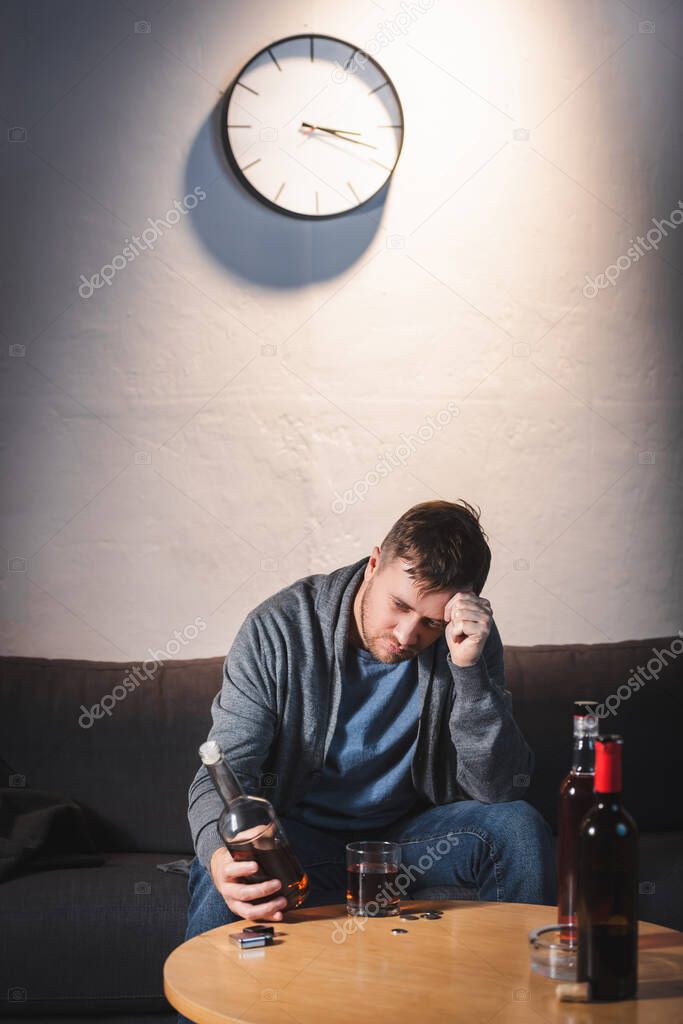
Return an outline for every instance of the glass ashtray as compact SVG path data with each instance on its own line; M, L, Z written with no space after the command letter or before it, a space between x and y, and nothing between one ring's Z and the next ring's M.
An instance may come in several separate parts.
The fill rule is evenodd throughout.
M572 924L556 924L539 927L529 934L531 968L536 972L552 979L575 981L577 976L577 927Z

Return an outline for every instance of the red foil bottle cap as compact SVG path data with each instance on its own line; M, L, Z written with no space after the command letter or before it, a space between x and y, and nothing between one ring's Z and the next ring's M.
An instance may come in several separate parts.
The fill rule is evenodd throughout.
M606 793L620 793L622 789L622 749L623 741L620 736L613 735L595 738L595 770L594 791Z

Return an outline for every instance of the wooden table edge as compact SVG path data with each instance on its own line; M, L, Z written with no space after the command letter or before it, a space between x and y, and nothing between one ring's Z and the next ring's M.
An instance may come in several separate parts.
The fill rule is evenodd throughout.
M175 947L167 957L163 967L163 993L175 1010L192 1020L199 1013L203 1024L253 1024L241 1016L226 1016L225 1011L219 1012L195 1005L173 986L167 977L167 967L175 956L185 955L190 944L213 943L215 934L221 932L241 931L249 922L242 920L226 924L199 934ZM555 922L555 908L549 905L521 903L506 901L432 900L414 900L414 906L401 908L403 913L423 913L427 910L438 910L494 907L503 909L517 907L530 911L541 910L548 912L548 925ZM345 904L341 903L312 908L302 908L300 915L320 910L320 923L348 919ZM644 933L683 935L681 931L651 922L639 919L639 938ZM278 925L286 926L286 920ZM393 918L398 922L400 918Z

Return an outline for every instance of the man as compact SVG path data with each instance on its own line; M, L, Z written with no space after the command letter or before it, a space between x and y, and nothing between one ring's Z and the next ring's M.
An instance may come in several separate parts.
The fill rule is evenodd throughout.
M225 660L222 687L211 704L213 723L207 738L217 740L244 789L270 798L312 885L307 906L344 902L346 842L361 838L378 838L402 844L402 863L413 881L405 894L427 887L455 886L474 899L555 904L554 843L549 825L525 799L534 757L513 718L510 693L505 689L502 645L489 601L480 596L492 557L476 511L465 502L428 501L406 511L368 558L326 574L310 575L277 592L248 614ZM250 884L245 880L258 869L255 863L233 862L216 829L222 804L203 765L190 785L188 817L196 852L190 871L187 938L237 919L281 922L283 902L278 880ZM434 857L434 843L448 835L449 853ZM417 865L430 850L428 871ZM273 898L254 907L253 901L265 895Z

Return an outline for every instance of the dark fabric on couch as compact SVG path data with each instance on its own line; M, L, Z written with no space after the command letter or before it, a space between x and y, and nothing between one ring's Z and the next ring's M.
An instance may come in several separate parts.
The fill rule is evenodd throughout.
M156 863L193 856L186 816L187 790L197 768L197 749L210 728L210 703L221 684L222 657L162 663L148 679L116 701L109 714L94 720L83 713L120 686L131 665L126 664L9 657L0 660L0 786L47 790L83 807L97 849L106 853L103 867L43 871L0 883L0 1016L49 1018L54 1014L116 1013L133 1023L137 1014L170 1010L161 993L164 957L184 938L187 903L186 877L156 869ZM641 828L641 917L651 921L683 929L683 806L678 789L683 772L681 658L620 704L617 715L601 720L601 732L616 731L625 737L625 802ZM633 669L670 644L671 637L613 644L517 647L505 648L506 675L517 720L536 755L536 772L528 798L556 828L556 791L571 759L571 701L581 698L603 700L625 683ZM9 988L25 989L27 998L10 1005L5 996Z
M159 1013L146 1013L118 1014L112 1015L106 1014L62 1015L49 1018L59 1024L177 1024L178 1014L172 1008ZM6 1017L2 1016L3 1024L19 1024L32 1018L24 1016L16 1016ZM34 1024L37 1018L33 1017Z
M0 882L22 873L58 868L96 866L104 864L104 856L93 852L95 848L89 829L87 817L77 804L41 790L13 787L0 787Z
M0 755L16 775L25 778L27 787L45 789L76 801L89 812L95 841L99 850L193 852L186 816L187 791L198 764L197 746L204 741L211 725L210 704L221 683L222 658L162 662L152 677L115 704L109 715L94 721L88 729L79 725L83 705L89 709L119 686L133 664L23 658L5 658L0 661L2 676L0 695L7 712L0 717ZM12 784L0 778L0 785Z
M668 648L673 637L608 644L557 646L547 645L505 648L506 682L512 693L516 720L536 754L536 768L529 798L557 831L557 786L566 771L571 749L571 701L592 699L601 702L625 685L635 669L653 657L653 651ZM683 655L664 668L658 680L652 680L619 704L616 714L600 718L600 733L614 732L624 736L624 803L636 819L641 831L683 829L683 805L674 780L683 778L683 745L680 738L683 721Z
M187 910L187 877L157 870L158 855L152 853L106 853L106 865L100 868L57 869L15 878L0 886L3 931L12 938L0 948L0 994L4 1001L8 990L19 989L18 998L32 1014L49 1014L53 1011L76 1013L133 1009L155 1012L169 1007L161 990L161 972L165 958L184 939ZM12 1011L19 1016L24 1008L15 1001ZM39 947L43 955L30 955Z

